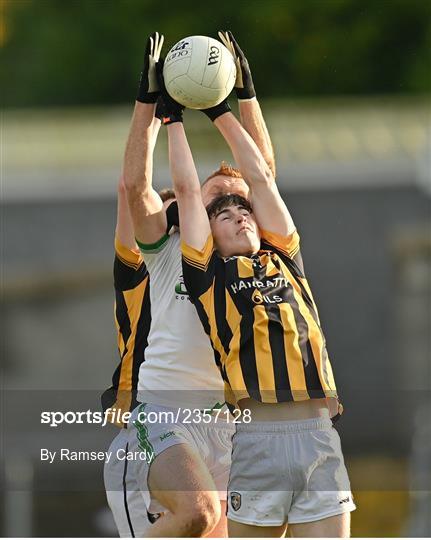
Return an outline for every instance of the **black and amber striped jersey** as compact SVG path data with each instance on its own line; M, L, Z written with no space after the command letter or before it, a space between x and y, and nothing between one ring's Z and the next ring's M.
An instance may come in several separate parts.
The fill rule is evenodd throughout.
M114 312L120 361L112 377L112 386L102 394L102 406L104 410L110 407L123 413L133 410L138 403L136 398L140 365L145 361L145 350L151 323L151 317L149 287L149 275L141 254L122 245L116 237L115 242L114 277L115 301ZM114 419L119 419L117 413Z
M222 258L215 251L211 234L201 252L182 243L184 282L216 354L216 361L225 382L226 401L234 405L241 399L249 397L261 402L270 403L305 400L312 398L336 398L336 387L316 306L304 273L297 232L285 237L261 230L261 250L253 256L237 256Z

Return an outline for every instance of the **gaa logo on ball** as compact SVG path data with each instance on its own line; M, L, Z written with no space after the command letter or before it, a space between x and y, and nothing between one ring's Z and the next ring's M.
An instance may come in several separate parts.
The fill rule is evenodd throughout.
M167 91L176 101L189 108L196 109L203 109L217 105L229 95L234 85L236 77L236 67L232 54L222 43L210 37L204 36L191 36L181 40L172 47L166 57L163 70L164 79Z

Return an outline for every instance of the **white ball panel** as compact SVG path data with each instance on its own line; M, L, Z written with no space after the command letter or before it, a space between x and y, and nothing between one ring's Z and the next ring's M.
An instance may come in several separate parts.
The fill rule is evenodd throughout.
M202 84L207 61L209 42L209 38L205 36L194 36L192 42L192 57L189 68L188 73L189 77L198 84Z
M230 73L225 81L225 91L228 96L231 92L235 84L236 78L236 66L233 60L231 67Z
M169 89L169 92L176 101L189 108L195 109L208 108L216 105L222 101L227 95L224 88L216 89L204 87L192 80L187 75L183 75L171 81Z
M222 63L223 54L222 49L223 45L215 40L216 39L209 38L209 47L207 55L205 72L204 77L202 83L205 86L217 88L220 85L217 83L214 85L212 84L223 71L223 61Z
M163 68L163 75L165 82L167 86L169 81L179 76L187 74L191 61L191 57L187 57L183 58L179 58L172 61L167 65L165 64Z
M212 50L212 56L213 62L217 57L217 63L207 66L203 83L205 86L209 86L214 88L225 87L226 83L226 79L234 62L231 54L224 45L213 39L211 39L210 52L210 59ZM219 69L212 69L216 67L217 65Z
M187 72L189 68L192 57L192 40L188 38L185 38L173 46L167 55L164 63L163 76L164 74L165 83L176 77Z

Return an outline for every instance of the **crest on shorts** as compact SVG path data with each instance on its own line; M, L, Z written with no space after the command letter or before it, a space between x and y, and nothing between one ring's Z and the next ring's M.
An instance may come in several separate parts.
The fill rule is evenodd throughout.
M241 494L237 492L231 492L230 495L230 500L233 510L237 511L240 509L241 505Z

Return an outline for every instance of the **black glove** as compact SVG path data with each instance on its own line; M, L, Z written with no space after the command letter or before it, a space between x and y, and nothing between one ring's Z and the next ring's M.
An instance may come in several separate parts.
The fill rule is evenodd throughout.
M154 113L155 117L162 121L163 123L163 119L167 116L166 112L166 108L163 99L160 94L157 100L156 108Z
M164 35L159 35L158 32L154 32L147 40L144 63L141 74L137 97L137 101L144 103L155 103L160 93L160 89L157 81L155 65L159 60L164 39Z
M234 88L235 88L238 100L242 100L254 98L256 94L248 61L235 39L231 31L223 32L219 31L218 34L223 43L233 55L237 70L237 74Z
M164 105L163 124L167 125L176 122L183 122L183 111L185 107L176 101L168 94L163 77L163 68L164 60L160 59L156 64L156 70L158 85L160 89L161 98Z
M231 111L231 108L227 100L228 99L225 99L219 104L213 107L206 109L201 109L201 113L202 112L208 116L213 122L220 116L225 113Z

